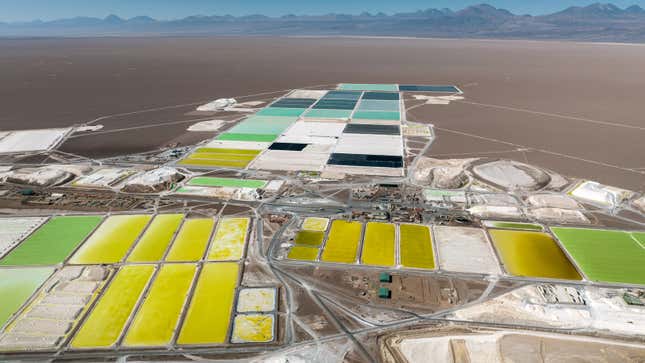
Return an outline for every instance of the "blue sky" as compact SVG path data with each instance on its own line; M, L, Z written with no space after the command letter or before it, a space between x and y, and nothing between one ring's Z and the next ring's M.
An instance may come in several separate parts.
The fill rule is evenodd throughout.
M429 8L443 8L460 9L466 6L484 2L507 9L519 14L542 14L557 11L572 5L587 5L597 1L571 0L478 0L474 1L462 0L258 0L230 0L226 1L214 0L0 0L0 21L26 21L36 19L48 20L76 16L86 16L103 17L110 14L116 14L123 17L130 17L138 15L146 15L161 19L173 19L197 14L214 15L230 14L234 15L263 14L273 16L288 14L319 14L332 12L343 13L377 12L382 11L388 13L410 11ZM645 7L645 0L616 0L611 2L622 7L637 4Z

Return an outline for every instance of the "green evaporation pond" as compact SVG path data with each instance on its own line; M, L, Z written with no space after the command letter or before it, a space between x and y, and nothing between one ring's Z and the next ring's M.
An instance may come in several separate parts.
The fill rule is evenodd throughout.
M542 231L543 229L541 225L529 223L514 222L496 221L485 221L484 224L485 226L493 228L510 229L524 230L535 231Z
M269 107L260 111L255 115L262 116L267 116L290 117L297 117L301 115L306 111L306 108L287 108L273 107Z
M60 216L52 218L24 241L16 248L4 258L0 261L0 265L6 266L35 265L54 265L63 262L69 255L96 227L101 221L103 217L97 216Z
M256 134L234 133L225 133L218 136L215 140L224 141L238 141L259 142L273 142L280 135L268 134Z
M35 267L33 268L4 268L0 269L0 327L6 324L13 314L15 314L20 308L29 298L44 282L53 272L55 268L45 267Z
M634 232L610 230L552 227L552 231L585 274L590 280L597 281L615 283L638 284L645 285L645 249L642 243L645 234L641 232Z
M228 178L206 177L196 177L191 179L188 183L188 185L195 186L218 187L223 187L252 188L256 189L266 187L267 182L262 180L240 179Z

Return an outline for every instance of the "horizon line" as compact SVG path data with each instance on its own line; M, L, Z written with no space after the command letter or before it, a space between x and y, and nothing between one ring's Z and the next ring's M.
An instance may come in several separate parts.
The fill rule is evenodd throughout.
M181 20L193 17L224 17L241 18L255 16L261 16L273 19L279 19L291 16L302 17L312 17L337 15L358 16L365 15L376 16L380 14L388 16L393 16L399 14L408 14L432 10L459 12L471 8L483 6L489 6L498 10L507 11L516 16L530 16L534 17L554 14L572 8L585 8L597 5L611 5L623 10L633 7L643 8L637 4L633 4L622 8L610 2L597 2L584 6L567 6L553 12L549 12L538 14L519 14L505 8L495 6L485 2L466 6L459 9L451 8L435 8L431 7L409 11L390 12L380 11L375 12L363 11L356 13L331 12L321 13L287 13L280 15L268 15L260 13L250 13L242 15L222 14L208 14L198 13L181 17L171 18L162 18L144 14L136 15L130 17L118 15L116 11L103 16L75 15L65 17L46 19L40 18L36 18L29 20L23 20L13 21L0 19L0 23L9 24L24 24L40 22L52 22L64 20L69 20L82 18L87 19L94 19L105 20L111 17L116 17L122 20L130 20L143 17L151 19L155 21L168 22Z

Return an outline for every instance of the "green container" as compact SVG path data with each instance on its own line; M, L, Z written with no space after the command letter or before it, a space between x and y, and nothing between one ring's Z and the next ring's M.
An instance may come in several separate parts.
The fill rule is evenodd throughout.
M280 135L270 134L259 134L237 133L225 133L218 136L215 140L224 141L238 141L259 142L273 142Z
M391 283L392 281L392 275L389 273L385 272L381 272L379 276L379 281L383 283Z
M389 288L385 288L381 287L383 288L379 288L378 293L378 297L382 299L390 299L391 297L391 291Z

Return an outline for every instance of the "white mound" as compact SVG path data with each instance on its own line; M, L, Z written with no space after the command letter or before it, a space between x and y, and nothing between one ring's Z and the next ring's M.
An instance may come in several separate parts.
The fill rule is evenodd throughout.
M206 132L215 131L219 130L224 123L224 121L222 120L212 120L208 121L205 121L199 122L188 127L187 131L198 132Z
M202 105L197 108L197 111L204 112L209 112L218 111L231 106L237 103L236 99L230 98L221 98L206 104Z
M185 178L183 174L182 174L176 169L169 167L162 167L160 168L151 170L147 172L137 175L126 182L122 189L127 192L144 193L150 193L159 192L170 189L173 184Z
M585 202L587 202L609 208L615 208L633 195L633 192L626 190L614 187L603 185L599 183L591 181L585 181L580 184L570 192L570 195L579 200Z

